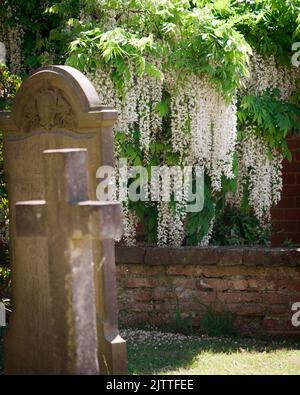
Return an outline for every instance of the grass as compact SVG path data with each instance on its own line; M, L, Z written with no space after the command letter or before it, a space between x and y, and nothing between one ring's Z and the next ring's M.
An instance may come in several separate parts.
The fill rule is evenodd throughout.
M122 336L127 340L128 350L129 374L193 374L197 375L204 374L300 374L300 342L284 340L280 341L234 338L230 338L199 336L189 336L151 331L131 330L122 330Z
M155 331L135 330L123 329L120 334L127 340L129 373L137 375L142 374L158 375L163 374L238 374L300 374L300 342L281 340L265 340L234 338L198 336L187 336L178 334ZM2 362L3 352L1 335L0 337L0 375L3 367ZM0 330L0 335L4 332Z

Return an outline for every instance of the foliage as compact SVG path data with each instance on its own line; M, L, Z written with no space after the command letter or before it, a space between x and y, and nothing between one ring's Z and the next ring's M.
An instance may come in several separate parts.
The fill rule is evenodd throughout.
M239 3L235 10L238 14L242 15L246 12L251 13L251 18L243 19L238 23L238 29L245 37L248 43L260 53L265 56L274 55L281 63L290 64L292 42L299 41L300 33L300 21L299 16L300 8L300 4L299 0L260 0L250 1L238 2Z
M221 19L216 19L210 11L210 7L200 9L196 7L194 3L186 0L177 0L160 2L152 0L146 2L133 0L121 1L115 1L107 0L97 4L93 12L94 19L86 23L72 21L73 25L77 27L81 24L82 30L75 40L71 42L69 50L70 54L67 63L81 69L94 68L104 63L111 63L115 68L115 72L118 77L130 78L130 72L128 66L129 61L133 62L137 71L141 73L145 72L159 78L163 78L163 70L158 70L154 63L148 60L150 55L154 58L163 57L165 63L162 67L166 70L177 69L183 74L191 72L206 73L210 76L213 83L221 89L225 94L232 95L236 87L240 85L241 77L247 75L248 55L252 50L241 34L235 30L231 23ZM118 23L116 27L107 26L106 23L113 13Z
M235 320L235 316L229 312L216 313L211 307L207 307L206 310L201 319L201 330L205 333L210 336L232 336L236 334L236 331L234 327Z
M274 55L279 63L290 64L292 43L300 39L300 4L299 0L194 0L49 0L1 0L0 15L4 30L21 24L24 32L22 48L24 72L48 63L66 63L85 71L94 71L100 67L109 67L114 86L125 98L129 82L137 75L147 74L161 80L168 78L173 71L181 82L188 74L208 75L213 86L229 100L236 95L237 89L244 86L248 73L249 55L254 51L265 57ZM227 211L225 195L237 191L237 177L240 171L236 154L233 158L233 179L222 178L222 192L213 192L209 175L205 174L205 194L204 209L199 213L189 213L186 220L186 236L184 243L188 245L199 244L210 230L213 218L216 218L215 229L219 227L223 231L213 233L215 243L247 244L258 241L266 244L268 237L257 225L249 209L249 203L246 192L239 214L236 210ZM259 95L246 95L238 97L238 120L239 140L243 140L247 126L251 125L259 137L263 138L271 156L274 150L278 150L290 160L291 155L286 142L287 133L298 133L300 109L297 100L283 102L276 87ZM157 139L150 144L150 158L148 170L150 175L150 166L165 163L171 165L178 164L179 157L172 147L170 136L170 98L165 91L162 100L157 106L157 110L163 118L163 129ZM147 242L157 241L157 205L146 202L130 202L129 207L145 225ZM121 130L115 137L121 153L135 165L143 164L143 153L139 146L140 131L135 127L131 140ZM1 66L0 83L0 106L8 105L19 83L16 77L9 75L7 68ZM229 236L223 238L222 232Z
M291 161L292 158L286 140L288 134L298 132L299 126L300 108L296 104L288 102L283 102L279 97L280 93L278 89L268 90L261 96L255 96L251 95L242 97L239 109L237 113L240 123L240 128L241 132L247 125L252 125L256 131L257 136L263 138L269 151L269 154L272 155L274 149L280 152ZM240 137L242 141L242 132Z
M25 73L46 63L63 63L65 55L65 43L71 40L73 33L67 29L67 21L74 16L78 15L83 2L79 0L65 0L59 3L54 0L0 0L0 18L3 23L3 29L13 28L17 25L22 25L24 32L24 38L22 48L24 68ZM51 12L51 7L58 10L60 12Z
M193 319L192 315L184 316L181 310L178 296L176 294L176 303L175 324L175 332L180 333L182 333L187 335L191 335L194 333L193 324Z
M252 245L259 244L268 246L270 241L271 234L271 230L269 226L267 228L263 228L255 216L248 212L244 212L233 207L227 207L216 216L214 229L212 237L211 243L215 245L232 245L239 246L251 244Z
M10 73L9 68L4 65L0 64L0 110L7 109L12 105L12 102L13 98L21 83L21 79L17 76Z
M3 147L2 134L0 131L0 241L2 246L1 250L0 273L0 298L4 293L7 297L7 290L9 286L10 276L10 270L7 266L9 261L8 242L8 199L6 183L3 170ZM2 109L6 110L10 108L16 92L20 85L21 80L18 76L11 74L6 66L0 64L0 110Z

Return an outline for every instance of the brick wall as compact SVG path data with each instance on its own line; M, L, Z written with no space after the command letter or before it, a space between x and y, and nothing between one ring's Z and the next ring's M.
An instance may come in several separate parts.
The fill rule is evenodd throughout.
M170 248L146 247L116 247L116 254L118 289L119 317L121 324L136 325L147 322L157 326L174 323L176 310L176 300L178 299L181 313L185 316L192 316L194 327L201 327L201 318L206 310L205 306L211 306L217 312L231 311L236 317L235 326L240 333L251 334L291 335L300 336L300 327L296 328L291 325L291 307L294 302L300 302L300 253L296 249L262 248L249 248L245 249L221 247L200 248L196 247Z
M284 241L288 239L294 243L300 244L300 137L288 139L289 148L292 152L293 158L292 162L284 161L283 168L283 185L282 198L277 207L272 210L272 215L274 230L275 232L272 241L274 245L283 243Z

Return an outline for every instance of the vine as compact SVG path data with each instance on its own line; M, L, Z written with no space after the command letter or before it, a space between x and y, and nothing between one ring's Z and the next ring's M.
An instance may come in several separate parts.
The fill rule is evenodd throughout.
M220 236L215 227L222 227L220 222L227 212L241 213L240 223L262 228L256 234L266 235L270 221L270 210L280 199L282 184L281 166L283 158L292 159L286 140L289 134L298 133L299 125L298 70L290 65L292 43L298 40L300 34L299 1L295 0L219 0L215 1L203 0L90 0L38 1L39 7L32 7L33 1L2 0L0 16L5 22L0 30L0 39L6 46L10 70L25 74L33 68L50 63L65 63L80 69L92 80L103 104L114 106L120 114L114 130L117 158L127 157L129 165L144 165L151 176L151 166L175 166L193 165L205 172L203 211L196 213L184 213L183 202L176 202L173 195L170 202L127 202L124 206L124 239L127 244L134 244L136 237L136 226L139 219L145 226L146 239L160 245L207 244ZM237 228L246 236L244 225Z

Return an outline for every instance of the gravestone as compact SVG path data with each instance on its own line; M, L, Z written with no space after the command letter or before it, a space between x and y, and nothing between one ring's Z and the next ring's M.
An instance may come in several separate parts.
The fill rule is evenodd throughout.
M10 328L5 341L5 372L10 373L48 373L53 371L55 340L50 299L50 280L48 268L48 261L50 255L48 237L41 232L37 234L17 234L16 223L16 203L21 201L46 200L47 185L45 183L43 168L43 151L53 149L76 148L86 148L88 155L88 171L89 199L96 200L96 170L101 165L113 165L114 160L112 128L116 120L117 114L115 110L101 106L97 93L88 79L78 71L68 66L50 66L36 71L23 83L16 96L12 112L0 113L0 128L3 132L4 154L4 169L8 182L10 217L10 243L12 267L12 304L13 312L10 322ZM96 313L98 348L98 360L101 374L119 374L126 373L126 342L119 336L117 317L114 246L112 238L93 238L89 242L92 247L92 259L94 263L94 277L96 296Z
M44 150L45 159L44 175L46 200L16 202L16 229L18 237L46 237L48 244L48 261L49 289L53 335L53 367L51 373L62 374L99 374L96 314L96 306L93 261L93 239L109 239L121 236L121 211L120 204L116 202L89 201L87 157L85 149Z

